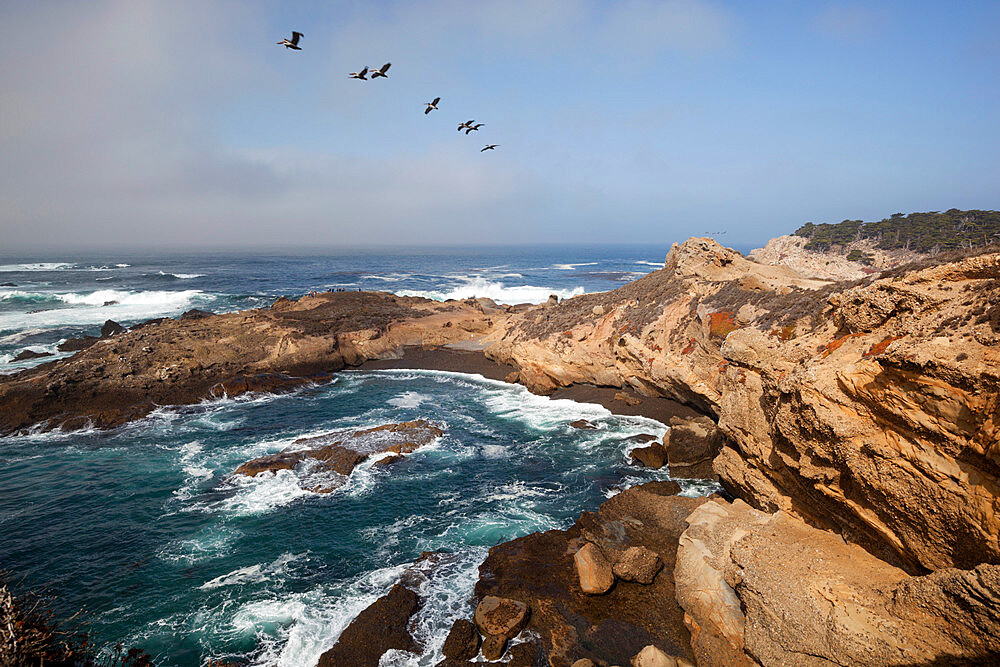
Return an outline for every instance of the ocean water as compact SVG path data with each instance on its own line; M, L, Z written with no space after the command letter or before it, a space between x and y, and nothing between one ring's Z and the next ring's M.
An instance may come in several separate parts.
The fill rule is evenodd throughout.
M427 649L420 659L397 653L388 663L434 665L452 620L466 614L479 566L491 545L536 531L564 527L623 488L668 474L628 466L629 437L643 432L663 436L666 426L646 418L613 416L604 407L534 396L521 387L454 372L396 371L340 372L332 382L277 396L255 395L160 410L142 420L114 430L32 434L0 439L0 565L30 585L49 591L61 616L85 608L95 641L141 646L164 665L202 665L220 659L253 665L311 666L358 612L386 592L405 571L428 598L413 623L415 637ZM654 268L662 249L535 251L518 255L486 250L461 256L426 253L325 258L211 257L17 258L0 265L1 292L0 339L8 356L28 346L41 350L76 332L94 333L106 318L127 323L197 307L220 311L264 305L283 293L294 297L310 289L373 287L437 297L485 295L510 303L610 288ZM238 479L231 472L245 460L281 450L300 437L427 417L444 427L445 435L388 469L359 465L345 485L328 495L310 492L292 470ZM409 567L424 550L444 552L438 562ZM567 425L582 417L599 426L586 432ZM685 494L710 493L711 486L687 482Z
M141 255L135 254L40 257L0 255L0 373L18 371L41 361L10 362L20 351L55 352L60 341L83 334L96 335L104 321L111 319L126 325L161 316L175 316L193 307L223 313L268 305L279 296L298 297L313 289L377 290L440 299L486 296L503 303L541 303L554 293L563 298L587 292L610 290L662 266L667 247L648 246L612 246L608 247L444 248L372 252L354 251L327 255L293 256L232 254L220 255Z

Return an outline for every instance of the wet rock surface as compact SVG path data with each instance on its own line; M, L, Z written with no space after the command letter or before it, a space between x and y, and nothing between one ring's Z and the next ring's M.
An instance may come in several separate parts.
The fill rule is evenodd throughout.
M425 419L358 430L344 430L307 438L300 438L284 451L248 461L237 468L233 473L252 477L265 472L273 473L282 470L299 470L304 474L300 476L300 484L305 488L318 493L329 493L340 487L357 466L373 455L389 452L393 454L374 463L388 465L445 434L441 428Z
M411 617L419 607L418 595L401 584L396 584L389 592L359 614L341 634L335 645L320 657L317 667L343 667L350 665L360 667L378 667L382 655L389 650L415 651L420 650L407 627Z
M22 351L13 357L12 361L15 362L53 356L53 353L49 352L38 352L28 349Z

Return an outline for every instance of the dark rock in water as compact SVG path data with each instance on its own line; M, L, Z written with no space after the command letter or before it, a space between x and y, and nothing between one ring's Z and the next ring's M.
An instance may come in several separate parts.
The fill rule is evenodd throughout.
M181 320L185 320L200 319L214 315L214 313L200 309L194 308L196 309L191 309L183 313L180 317Z
M100 340L100 338L92 336L84 336L79 338L71 338L61 343L56 347L60 351L77 351L86 349L92 346Z
M317 667L378 667L381 656L387 651L393 649L415 652L420 650L407 628L411 617L420 606L417 594L397 583L389 592L360 613L343 632L335 645L320 657Z
M102 338L106 338L125 332L126 328L114 321L109 319L103 325L101 329L100 336Z
M373 454L391 451L394 455L378 461L375 465L389 465L401 459L403 455L429 443L444 433L442 429L424 419L354 431L338 431L318 436L296 440L292 445L309 445L308 449L294 450L290 448L278 453L247 461L235 470L235 474L254 476L263 472L275 472L282 470L304 469L305 473L300 480L303 487L317 493L328 493L340 487L355 468ZM328 473L335 473L343 477L331 477Z
M627 439L628 441L643 444L650 442L660 440L657 436L650 434L643 433L632 436Z
M667 450L659 443L657 442L646 447L637 448L632 450L630 455L634 461L647 468L658 469L663 467L667 462Z
M584 419L580 419L569 423L569 426L579 429L584 430L594 430L598 427Z
M548 665L545 659L542 645L537 641L530 641L510 647L508 652L510 656L510 662L507 663L507 667L544 667Z
M111 300L103 303L102 306L106 306L119 305L120 302L115 300Z
M0 287L16 287L17 285L13 283L7 282L3 283L0 283Z
M442 649L445 657L455 660L470 660L478 655L480 643L480 636L474 624L466 619L459 619L454 622Z
M53 356L53 353L49 352L36 352L29 349L26 349L17 354L11 361L15 362L45 357Z
M247 393L272 392L291 389L314 382L317 378L295 377L274 373L265 373L252 375L243 375L229 378L213 386L211 392L212 396L234 396Z

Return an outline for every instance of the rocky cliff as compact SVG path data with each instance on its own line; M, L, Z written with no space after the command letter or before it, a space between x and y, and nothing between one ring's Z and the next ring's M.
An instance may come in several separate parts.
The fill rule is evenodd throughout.
M700 664L901 664L996 658L1000 623L1000 347L1000 252L934 259L849 281L821 280L786 266L755 263L707 238L672 246L663 268L616 290L533 307L500 308L486 300L440 303L381 294L329 294L277 302L269 309L148 325L104 339L72 357L0 380L0 434L44 426L111 426L147 413L158 404L192 402L209 395L293 386L366 359L399 356L406 345L474 344L494 360L517 369L510 378L542 394L580 383L632 389L646 396L676 399L713 418L725 439L711 467L737 505L718 500L701 505L682 526L676 523L643 537L669 566L675 558L662 539L679 543L674 571L677 612L690 632L691 651L678 649L679 631L642 620L643 635L614 655L617 660L650 637L664 651L696 657ZM570 616L549 615L544 600L530 613L536 633L563 628L541 643L549 657L587 654L557 649L564 630L584 639L610 617L600 603L584 597ZM482 593L517 597L522 574L487 573ZM513 554L548 543L543 535L506 549ZM578 541L560 551L560 577L564 577ZM681 501L644 499L666 512ZM505 562L499 546L488 565Z
M529 311L512 318L502 339L486 353L519 369L519 380L540 393L576 382L632 387L644 393L672 397L711 413L730 440L713 465L726 488L762 511L784 510L816 526L832 529L878 556L913 573L999 561L997 485L1000 408L1000 254L992 253L851 283L820 282L783 267L756 264L708 239L693 239L671 248L663 269L613 292L577 297L541 312Z

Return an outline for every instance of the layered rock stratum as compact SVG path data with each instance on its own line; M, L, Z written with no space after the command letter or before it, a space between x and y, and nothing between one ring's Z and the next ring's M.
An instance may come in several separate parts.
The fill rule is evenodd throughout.
M279 301L268 309L152 323L102 339L71 357L0 379L0 434L39 428L112 427L166 405L243 392L292 388L366 360L401 356L409 346L481 349L489 358L514 369L509 378L540 394L588 384L681 401L712 420L713 442L702 448L666 444L667 465L703 467L708 463L734 502L627 492L567 531L529 536L493 548L476 591L529 605L528 630L536 640L510 642L522 654L543 655L550 665L629 659L646 646L703 664L858 664L987 663L1000 655L1000 502L1000 252L941 257L851 278L793 262L757 263L707 238L672 246L662 269L613 291L536 306L499 307L485 299L441 303L386 294L336 293ZM603 593L584 593L573 557L587 542L613 566L630 546L647 548L665 565L649 584L617 580ZM630 596L628 606L609 603L618 595Z

